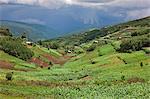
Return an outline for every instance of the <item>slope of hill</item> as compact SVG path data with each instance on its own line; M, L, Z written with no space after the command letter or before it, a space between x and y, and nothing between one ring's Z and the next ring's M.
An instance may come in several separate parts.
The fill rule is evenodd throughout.
M87 99L91 98L92 99L96 98L97 99L101 98L108 99L115 98L120 99L128 99L132 98L143 99L149 99L150 93L150 49L149 51L150 43L149 18L150 17L138 20L113 26L107 27L100 29L96 29L88 31L88 32L66 37L52 40L48 41L40 42L40 45L28 46L27 44L27 48L34 52L34 56L32 57L31 61L24 61L14 57L0 50L0 66L3 67L8 66L13 68L4 69L0 69L0 97L5 98L34 98L63 99L61 98L70 99L74 98L81 99L79 98ZM128 52L117 50L124 45L124 41L127 41L127 49L129 46ZM5 77L7 73L13 72L12 77L14 78L10 81L7 81ZM51 49L51 43L62 44L56 49ZM62 52L67 49L68 51L62 54L58 52Z
M43 40L53 38L58 36L59 34L60 33L55 30L49 27L43 26L45 25L33 24L29 24L21 22L9 21L4 20L0 20L0 25L1 27L5 27L9 28L14 35L21 35L21 33L25 33L28 35L26 36L30 38L28 39L34 40L32 41Z
M149 29L150 25L150 16L145 18L134 20L135 21L131 21L124 23L123 23L116 25L112 26L104 27L100 29L96 28L95 30L95 28L91 29L88 31L77 34L71 35L66 36L50 40L46 40L45 42L51 41L54 42L59 42L60 45L80 45L80 44L88 42L97 38L99 38L105 36L109 34L113 34L112 35L116 33L117 35L119 31L121 33L123 34L126 33L126 36L131 36L130 30L131 32L132 30L132 32L137 30L146 29L144 28ZM114 36L116 36L115 34Z

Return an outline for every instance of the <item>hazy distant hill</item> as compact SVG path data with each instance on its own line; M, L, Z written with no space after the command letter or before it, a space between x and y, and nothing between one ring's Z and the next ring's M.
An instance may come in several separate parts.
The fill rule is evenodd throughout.
M21 33L25 33L23 32L27 33L27 35L30 39L35 41L39 40L43 39L41 40L53 38L58 36L59 34L60 33L55 30L49 27L43 25L35 24L29 24L21 22L11 21L1 20L0 22L0 26L9 28L10 30L13 34L14 35L21 35Z

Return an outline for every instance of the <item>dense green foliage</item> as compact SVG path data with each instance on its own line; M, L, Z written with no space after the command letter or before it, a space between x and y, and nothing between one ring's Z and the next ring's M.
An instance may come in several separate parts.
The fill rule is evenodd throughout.
M41 44L39 40L39 44L43 46L44 47L54 49L58 49L59 47L59 45L57 43L53 42L41 42Z
M144 35L150 33L150 29L144 29L143 31L143 29L139 31L135 31L130 35L133 36L137 36Z
M2 50L7 53L11 55L21 59L26 60L30 59L34 54L33 52L24 45L22 44L22 40L18 38L4 37L3 36L0 40L0 50Z
M127 39L123 40L120 46L120 51L126 52L131 50L132 51L138 51L142 49L144 47L150 47L150 35L143 35L145 36L140 36L134 37Z

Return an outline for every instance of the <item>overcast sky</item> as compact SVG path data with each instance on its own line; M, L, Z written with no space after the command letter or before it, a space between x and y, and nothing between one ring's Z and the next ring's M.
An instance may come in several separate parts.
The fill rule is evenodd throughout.
M126 18L129 19L141 18L143 17L150 16L150 0L0 0L0 4L3 3L7 3L24 4L38 6L44 7L48 9L60 9L62 7L72 6L75 5L79 6L86 7L93 9L99 10L103 11L102 10L117 16L121 16L123 12L124 13L126 14Z
M127 10L128 8L128 11L126 13L129 15L126 17L130 17L132 18L137 17L137 18L148 16L150 15L150 0L0 0L0 3L9 3L24 4L40 6L45 7L49 9L58 9L62 7L74 5L80 5L78 6L88 7L96 9L105 10L112 10L114 11L118 9L119 8Z

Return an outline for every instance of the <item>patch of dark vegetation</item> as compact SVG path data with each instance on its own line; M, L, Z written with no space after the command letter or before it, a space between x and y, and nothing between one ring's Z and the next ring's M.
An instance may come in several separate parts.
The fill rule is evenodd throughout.
M130 35L133 36L139 36L144 35L150 33L150 29L143 29L139 31L135 31Z
M125 75L122 75L121 77L121 81L122 79L124 82L125 78Z
M43 41L42 43L41 39L39 42L38 40L38 44L43 46L44 47L48 48L49 51L50 47L52 49L58 49L59 48L59 44L55 42L45 42Z
M52 67L48 67L48 70L52 69L50 68Z
M34 54L33 52L24 45L21 43L23 42L22 39L18 38L10 37L2 37L4 38L0 38L0 50L2 50L7 53L11 55L26 61L30 59L31 59Z
M6 79L9 81L11 81L13 76L13 72L10 72L6 74Z
M120 46L120 51L122 52L126 52L137 51L142 50L143 47L150 47L150 41L149 37L150 39L150 34L147 35L134 37L132 38L130 38L123 40Z
M86 51L90 52L95 50L96 46L97 45L93 44L91 46L86 49Z
M140 65L141 69L144 65L143 62L141 62Z
M96 61L92 60L90 60L91 65L92 64L96 64Z

